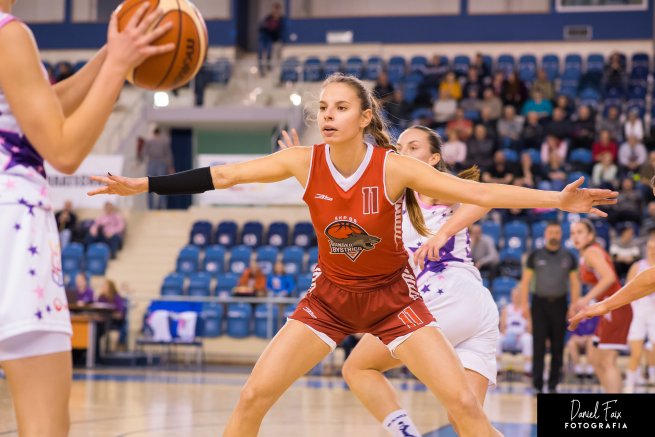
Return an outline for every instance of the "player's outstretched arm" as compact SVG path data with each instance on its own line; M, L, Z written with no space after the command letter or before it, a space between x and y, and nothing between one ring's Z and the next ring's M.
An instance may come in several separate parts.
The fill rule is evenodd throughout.
M148 6L144 2L145 7L135 14L122 32L118 32L117 17L113 15L109 25L107 55L93 84L78 107L69 117L65 116L63 108L53 88L43 75L36 45L33 36L27 26L17 21L5 25L0 31L0 59L9 60L0 71L0 85L22 130L40 154L57 169L65 173L73 173L91 150L102 131L125 80L127 72L134 66L139 64L148 57L170 51L174 48L173 43L154 47L153 42L169 30L170 26L164 25L152 31L148 30L151 24L160 19L163 13L160 9L145 15Z
M581 309L578 313L569 320L569 329L574 330L580 322L586 319L597 316L601 316L609 312L655 292L655 267L650 267L640 273L627 283L621 289L605 300Z
M163 195L197 194L216 189L224 189L235 185L255 182L264 183L276 182L295 176L303 186L306 181L312 149L308 147L293 147L267 156L240 163L194 169L165 176L134 178L110 175L106 176L93 176L91 179L104 185L89 192L88 195L109 194L128 196L148 192L152 192Z
M390 155L387 161L387 184L390 194L400 196L405 186L422 194L448 202L456 202L472 204L490 208L558 208L565 211L580 213L590 213L603 217L608 215L595 206L615 204L618 193L610 190L596 189L581 189L584 177L566 186L561 192L538 190L509 185L480 183L455 177L438 171L427 164L410 157L397 155Z

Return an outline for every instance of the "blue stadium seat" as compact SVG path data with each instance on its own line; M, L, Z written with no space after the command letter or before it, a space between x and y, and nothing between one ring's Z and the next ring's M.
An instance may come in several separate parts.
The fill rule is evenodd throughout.
M233 273L226 273L217 275L217 281L215 291L216 296L223 295L231 295L233 290L237 285L240 279L240 275Z
M281 82L294 82L294 83L299 81L300 61L295 57L291 57L284 60L283 61L281 66L280 79Z
M365 78L373 81L377 80L380 71L384 70L384 63L382 59L378 56L372 56L368 59L365 71Z
M285 222L273 222L269 225L265 244L268 245L273 246L281 248L286 247L288 243L289 237L289 225Z
M236 246L232 249L229 264L229 271L241 275L245 269L249 267L252 255L252 248L244 245L239 245L241 246Z
M494 298L500 308L511 301L511 293L512 289L518 285L518 281L514 278L506 277L501 276L494 279L492 283L491 291Z
M410 60L409 67L409 72L411 73L418 72L422 72L427 63L428 62L426 57L421 55L415 55L417 56L413 56Z
M301 296L308 291L312 283L312 273L306 273L298 276L298 280L297 285L296 292L295 296Z
M598 106L602 97L599 91L593 88L586 88L578 93L579 105L589 106L595 110Z
M182 274L189 275L199 270L199 262L200 250L198 247L190 245L186 245L180 252L177 259L176 268L177 272Z
M592 220L596 231L597 237L596 241L606 250L609 250L610 240L610 227L609 223L605 220Z
M410 73L402 82L402 89L404 93L404 100L408 103L413 104L415 100L418 95L419 88L422 82L422 76L418 73Z
M590 166L593 162L592 152L589 149L578 148L571 151L569 157L569 161L573 164L579 164L585 166Z
M318 246L314 246L308 249L308 272L312 272L316 266L318 262Z
M177 273L171 273L165 277L160 290L160 294L163 296L180 296L183 294L184 284L184 275Z
M75 286L76 277L80 271L76 270L72 270L70 271L63 271L63 279L64 287L67 289L76 287Z
M86 270L88 274L95 276L104 276L110 257L110 247L105 243L94 243L89 246L86 253Z
M213 225L208 221L196 221L192 226L190 233L189 242L190 245L194 245L202 248L210 244L212 235L212 231Z
M513 71L515 67L515 57L511 54L502 54L498 56L496 64L496 71L502 71L506 76Z
M235 221L223 221L218 224L215 237L215 243L223 246L227 248L230 248L236 244L237 244L237 231L238 227Z
M515 249L519 248L522 249L526 248L529 231L528 226L524 221L514 220L506 223L503 227L503 233L505 242L504 244L504 248Z
M544 244L544 233L547 226L548 222L544 220L545 221L541 221L533 223L531 227L531 233L533 244L532 248L542 248Z
M633 110L634 110L638 111L640 119L641 118L643 118L645 113L646 104L644 99L631 99L626 102L627 113Z
M313 225L309 222L297 222L294 227L292 240L292 244L300 247L307 248L314 244L316 239L314 230Z
M290 304L285 307L284 314L285 319L291 316L295 310L296 309L296 305L294 304Z
M642 68L648 71L650 67L649 55L646 53L640 52L638 53L634 53L631 58L631 67L634 71L635 68Z
M250 336L251 332L252 306L247 303L232 303L228 305L227 312L227 335L233 338L244 338Z
M188 287L187 294L190 296L206 297L210 296L210 287L211 277L208 273L204 272L198 272L190 275L189 285Z
M541 155L539 150L532 148L528 149L526 149L522 151L522 155L526 153L530 155L531 160L533 164L540 165L541 163Z
M581 184L581 188L588 188L591 177L590 175L584 172L572 172L567 176L567 180L566 183L568 184L575 181L576 180L581 177L584 177L585 179L582 185Z
M306 82L316 82L322 80L322 67L320 59L316 57L308 57L303 64L303 80Z
M558 78L560 70L560 64L559 57L554 54L545 54L542 58L541 68L544 69L549 80L552 81Z
M602 73L604 71L605 63L603 54L597 53L590 53L587 57L586 72L598 72Z
M208 303L203 305L200 315L200 322L202 327L201 332L201 337L209 337L209 338L222 336L223 330L222 324L223 320L223 314L224 310L223 305L214 303Z
M398 56L392 56L389 60L387 66L387 72L390 82L394 85L398 84L401 81L405 74L406 66L406 61L404 57Z
M271 338L276 334L279 329L279 309L278 305L275 305L259 304L255 308L255 336L259 338L265 338L263 339ZM269 336L269 325L271 329L271 332Z
M303 271L303 267L304 251L301 247L291 246L283 249L282 254L282 261L285 267L285 273L292 275L298 275Z
M204 258L203 263L203 270L213 276L224 272L225 266L225 257L227 252L225 247L218 245L213 245L206 249Z
M518 279L521 277L522 267L521 259L526 247L518 248L505 247L500 252L500 266L499 268L501 275Z
M565 55L564 62L564 70L575 70L582 71L582 56L579 54L572 54Z
M358 56L352 56L347 59L345 66L345 74L351 75L360 79L364 79L364 63L362 58Z
M505 159L507 163L514 163L514 164L519 162L519 156L517 151L516 150L507 148L503 150L503 152Z
M333 74L338 73L342 71L342 60L338 57L332 56L327 58L323 65L323 74L324 78L326 78Z
M62 253L62 270L65 272L77 272L83 268L84 256L84 248L82 244L78 243L71 243L63 248Z
M260 246L262 244L263 236L263 224L258 221L249 221L244 224L242 231L241 240L241 244L255 248Z
M501 226L497 223L491 220L487 220L480 223L483 234L489 236L493 239L498 247L501 237Z
M271 246L263 246L258 248L256 258L258 264L265 275L268 275L273 272L273 268L276 261L279 253L279 249L275 247Z
M522 55L519 59L518 70L519 78L525 82L530 83L534 81L536 77L537 61L535 55Z
M466 55L456 55L453 60L453 70L456 74L460 76L464 76L468 74L468 71L470 67L470 58Z

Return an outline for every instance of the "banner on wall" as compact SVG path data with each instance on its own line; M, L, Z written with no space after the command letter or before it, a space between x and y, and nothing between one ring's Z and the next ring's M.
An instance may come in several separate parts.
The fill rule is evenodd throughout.
M106 175L108 172L117 175L122 175L124 158L125 157L113 155L89 155L82 163L76 172L72 175L66 175L57 171L46 162L45 168L50 186L50 195L54 210L60 210L66 200L72 201L74 208L102 208L105 202L109 201L116 203L118 196L110 196L104 195L91 197L86 193L100 185L90 180L90 176Z
M280 182L263 184L259 183L239 185L226 189L211 191L195 196L195 203L202 206L211 205L302 205L303 188L294 177ZM197 158L197 166L202 167L237 163L258 158L266 155L238 155L200 154Z

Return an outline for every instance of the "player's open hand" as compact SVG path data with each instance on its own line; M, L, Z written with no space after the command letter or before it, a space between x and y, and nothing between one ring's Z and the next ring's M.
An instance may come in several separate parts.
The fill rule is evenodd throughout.
M449 238L447 236L437 233L418 248L414 255L414 263L417 264L422 271L425 266L425 261L426 257L430 261L438 261L440 258L440 250L447 242Z
M143 193L148 191L148 177L136 178L130 178L108 174L108 176L91 176L91 179L104 185L87 193L90 196L102 194L110 194L124 196L128 196Z
M587 306L579 310L573 317L569 319L569 325L568 329L572 331L578 326L578 324L584 320L594 317L599 316L606 314L610 311L604 304L602 301L597 303Z
M278 140L278 145L281 150L287 149L293 147L297 147L301 146L300 142L299 137L295 128L291 128L291 137L286 130L282 131L283 140Z
M596 206L605 205L612 205L617 203L618 192L606 189L581 189L580 187L584 181L584 176L566 186L560 193L560 204L559 209L570 212L581 213L587 213L594 214L600 217L606 217L608 214L596 208Z

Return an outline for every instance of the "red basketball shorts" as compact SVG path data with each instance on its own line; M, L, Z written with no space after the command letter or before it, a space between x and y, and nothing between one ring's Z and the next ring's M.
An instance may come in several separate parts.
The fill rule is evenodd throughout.
M398 345L408 338L411 333L425 326L438 326L434 317L430 312L417 292L413 277L401 276L395 281L386 286L364 291L350 291L340 287L328 280L317 267L314 273L314 279L308 293L299 303L295 311L289 318L302 322L307 326L333 349L348 335L356 333L369 333L377 337L393 352Z
M632 309L630 305L626 305L610 312L601 317L596 329L593 340L595 345L600 349L621 350L628 350L627 342L628 334L632 319Z

